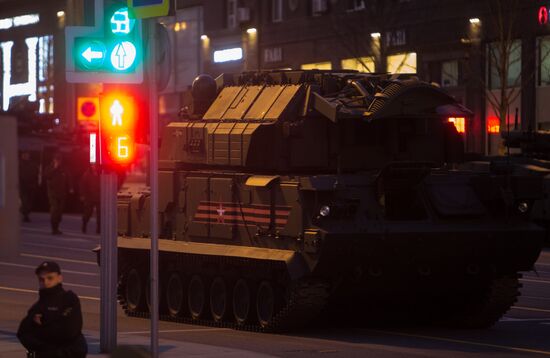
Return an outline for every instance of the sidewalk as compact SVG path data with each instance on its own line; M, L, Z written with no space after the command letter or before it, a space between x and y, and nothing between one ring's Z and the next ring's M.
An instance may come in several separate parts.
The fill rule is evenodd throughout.
M270 356L252 352L228 348L187 342L164 340L160 339L159 344L160 357L165 358L171 358L191 356L208 357L268 357ZM10 358L25 357L25 351L19 343L13 332L10 332L0 329L0 358ZM119 345L128 346L140 346L147 349L149 345L149 336L119 335L118 340ZM84 332L88 344L89 352L88 357L108 357L108 355L99 353L99 332Z

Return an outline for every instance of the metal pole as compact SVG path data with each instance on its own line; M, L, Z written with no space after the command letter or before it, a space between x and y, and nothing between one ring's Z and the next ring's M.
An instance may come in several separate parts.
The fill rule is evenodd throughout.
M104 169L101 175L101 245L100 286L101 290L100 309L100 348L102 353L110 353L116 348L117 342L117 303L116 299L117 281L117 231L116 204L117 178L116 174Z
M150 266L150 288L151 306L150 310L151 316L151 345L150 350L153 358L158 358L158 321L159 317L158 304L158 206L158 102L156 64L156 19L149 19L148 34L149 44L148 48L149 60L149 74L148 78L149 82L149 107L150 129L150 179L151 237Z

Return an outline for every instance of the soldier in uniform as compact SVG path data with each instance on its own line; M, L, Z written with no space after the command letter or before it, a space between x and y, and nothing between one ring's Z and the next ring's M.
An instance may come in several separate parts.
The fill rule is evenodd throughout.
M100 233L100 207L99 203L100 199L100 182L99 169L97 165L93 164L85 171L80 180L79 191L81 200L83 203L82 232L86 233L87 229L87 225L93 213L95 207L97 217L96 224L96 233Z
M38 168L36 164L32 162L29 152L22 152L19 163L19 189L21 204L20 210L23 217L23 222L30 222L29 215L32 209L32 205L34 197L38 184Z
M55 262L45 261L34 270L39 282L39 300L29 310L26 316L21 322L17 333L17 337L28 352L28 357L43 358L65 357L70 358L84 358L87 354L87 344L82 332L83 323L80 302L78 296L71 291L64 290L62 283L63 279L59 265Z
M44 175L46 182L49 202L50 204L50 209L52 233L54 235L61 235L62 233L59 229L59 225L61 221L66 197L69 185L69 180L68 175L62 166L62 160L60 155L56 154L51 165L46 170Z

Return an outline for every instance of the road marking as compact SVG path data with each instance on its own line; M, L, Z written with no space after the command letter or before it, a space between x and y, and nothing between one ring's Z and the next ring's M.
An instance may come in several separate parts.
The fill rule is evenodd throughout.
M24 257L45 259L58 261L75 263L91 265L97 266L97 262L91 261L77 260L58 257L46 256L42 255L38 255L25 253L21 253L20 256Z
M541 312L550 313L550 310L546 309L535 308L519 306L513 306L512 309L524 310L529 311Z
M550 281L542 280L525 279L521 278L523 279L520 279L520 281L527 282L539 283L550 284Z
M521 295L521 298L531 299L544 300L550 301L550 298L540 297L533 296L529 296Z
M159 330L159 333L181 333L200 332L223 331L231 331L231 329L225 328L198 328L196 329L186 329L164 330ZM148 334L151 332L148 330L146 331L139 331L123 332L119 332L119 334L125 334L129 335L134 334Z
M76 248L66 247L53 245L39 244L33 243L23 242L23 245L30 246L41 247L46 248L50 248L66 250L75 251L81 252L92 253L92 248L88 249Z
M64 281L62 282L64 286L70 286L84 288L98 289L100 288L99 286L95 286L79 284L69 283Z
M15 292L26 293L30 293L37 294L38 292L37 290L33 290L16 288L6 287L0 286L0 290ZM96 301L100 301L100 299L95 297L85 296L79 296L80 299Z
M0 260L0 265L16 267L27 268L28 268L33 270L37 268L34 266L19 264L12 263L6 262L1 262ZM98 276L100 275L96 273L92 273L77 271L67 270L63 269L62 272L65 273L69 273L82 275L89 276Z
M549 321L550 319L550 318L532 318L524 319L508 317L504 317L498 321L501 322L542 322Z
M426 339L427 340L432 340L444 342L455 343L481 347L494 348L505 350L527 353L539 354L546 355L550 355L550 351L544 351L525 348L509 346L486 343L456 339L442 337L422 335L418 334L412 334L400 332L396 332L379 330L374 330L370 329L367 331L383 334L406 337Z
M100 237L97 235L90 235L80 234L76 232L68 231L65 232L66 236L64 237L56 236L52 238L59 240L70 240L72 236L79 238L88 239L85 241L99 240ZM28 231L38 233L46 235L50 237L51 235L50 231L46 229L41 229L26 227L21 227L21 230L26 231Z
M550 271L545 271L538 270L534 271L530 271L529 273L525 273L524 276L524 277L531 276L536 277L540 277L540 274L546 275L550 274Z

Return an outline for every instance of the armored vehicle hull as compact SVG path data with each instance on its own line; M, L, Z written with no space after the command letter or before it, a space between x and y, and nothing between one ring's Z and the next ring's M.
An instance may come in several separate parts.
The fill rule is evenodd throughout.
M219 78L216 90L208 91L202 83L200 94L215 92L208 107L202 97L194 110L181 122L170 123L163 134L159 177L160 253L161 312L165 319L262 331L285 331L295 329L328 312L346 319L368 314L389 315L397 307L459 327L489 327L513 305L519 293L519 272L531 269L541 250L543 231L529 221L531 208L542 196L542 179L537 177L453 169L462 156L461 138L447 116L466 116L470 113L436 88L412 79L354 73L306 71L247 74ZM119 243L119 300L128 315L148 316L149 195L147 187L139 189L122 188L118 199Z

